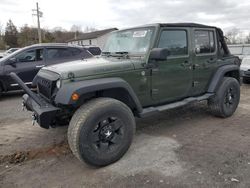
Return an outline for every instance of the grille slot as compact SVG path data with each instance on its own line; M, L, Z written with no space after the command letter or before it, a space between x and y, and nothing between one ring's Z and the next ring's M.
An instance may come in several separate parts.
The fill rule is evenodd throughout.
M39 77L41 78L38 78L37 84L39 93L41 95L47 99L50 100L52 97L54 87L55 83L53 81L43 78Z

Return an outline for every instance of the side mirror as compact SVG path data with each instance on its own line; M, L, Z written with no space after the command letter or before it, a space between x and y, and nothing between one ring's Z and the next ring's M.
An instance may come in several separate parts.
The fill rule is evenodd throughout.
M153 48L150 53L149 58L149 60L156 60L163 61L167 59L167 58L170 54L169 50L165 48Z
M15 64L17 61L18 60L14 57L10 58L6 63L8 65L14 66L15 68Z

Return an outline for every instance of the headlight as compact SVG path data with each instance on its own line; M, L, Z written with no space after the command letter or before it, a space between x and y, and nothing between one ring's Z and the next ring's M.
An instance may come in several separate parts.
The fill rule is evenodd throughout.
M59 89L61 86L61 80L59 80L61 79L57 80L56 85L57 88Z

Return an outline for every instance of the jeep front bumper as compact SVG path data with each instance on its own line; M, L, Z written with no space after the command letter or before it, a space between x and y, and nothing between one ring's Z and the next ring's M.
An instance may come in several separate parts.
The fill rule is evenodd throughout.
M19 85L27 94L23 95L23 106L27 108L26 109L33 112L33 120L37 121L38 124L42 127L47 129L55 124L56 115L60 110L61 109L54 106L46 101L40 96L30 90L23 82L15 73L10 73L10 75Z
M46 128L47 129L55 124L56 115L60 109L56 107L55 107L49 103L48 103L45 101L40 97L39 97L41 101L42 105L37 104L28 94L24 94L23 97L23 105L28 111L32 111L33 113L32 118L33 116L33 120L37 122L42 128Z

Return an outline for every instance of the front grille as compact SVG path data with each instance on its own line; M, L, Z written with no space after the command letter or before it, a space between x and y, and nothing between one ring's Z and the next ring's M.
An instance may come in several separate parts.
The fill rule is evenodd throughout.
M39 77L37 81L37 85L39 94L45 97L45 98L50 100L52 97L53 91L55 87L55 82L52 81L44 78Z

